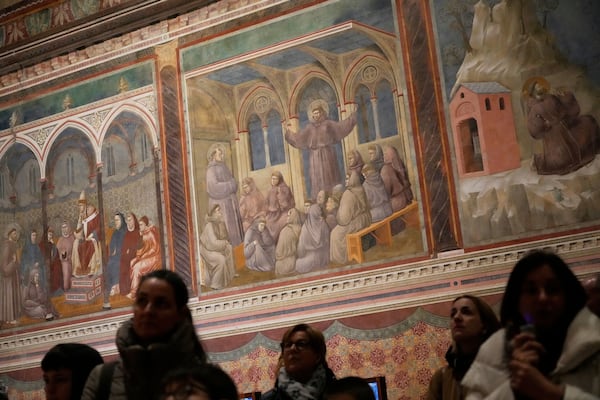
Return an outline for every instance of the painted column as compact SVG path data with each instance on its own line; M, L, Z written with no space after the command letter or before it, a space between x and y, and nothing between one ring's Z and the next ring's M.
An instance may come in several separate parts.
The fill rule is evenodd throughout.
M158 77L158 114L160 130L160 148L155 153L155 159L156 177L163 176L164 200L164 209L161 199L161 191L157 190L157 209L164 210L165 220L158 221L157 225L161 228L161 237L165 237L165 256L167 267L180 274L191 292L197 293L196 278L196 265L192 242L193 232L193 220L190 203L189 193L187 188L191 187L187 167L187 146L185 138L185 129L182 123L184 119L182 114L181 79L177 56L177 41L175 40L164 45L155 48ZM157 189L161 187L157 177ZM162 153L162 161L158 155ZM158 212L160 220L162 213Z
M462 246L459 226L457 205L454 195L454 181L452 171L440 83L437 77L439 71L434 44L433 32L431 24L432 18L428 2L420 0L397 0L397 4L402 50L405 55L404 62L407 78L407 94L409 98L413 137L417 148L417 163L421 165L421 172L420 176L428 244L432 252L436 253L456 249Z

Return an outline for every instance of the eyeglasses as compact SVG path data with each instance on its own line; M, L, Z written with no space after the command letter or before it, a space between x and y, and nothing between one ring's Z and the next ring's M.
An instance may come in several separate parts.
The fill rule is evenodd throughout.
M290 341L288 342L283 342L281 343L282 349L286 350L290 350L294 345L298 351L302 351L310 347L310 342L308 341L303 340L299 340L295 342Z
M168 399L175 400L187 400L189 396L193 394L197 394L202 393L207 394L206 389L204 386L194 382L191 382L184 385L179 386L172 390L166 390L162 396L162 400L166 400Z

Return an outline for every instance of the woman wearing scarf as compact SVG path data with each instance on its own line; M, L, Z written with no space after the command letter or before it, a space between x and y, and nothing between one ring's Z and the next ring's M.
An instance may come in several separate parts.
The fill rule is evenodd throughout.
M307 324L298 324L287 330L283 336L281 344L280 367L274 388L262 395L262 400L320 400L328 383L335 380L335 376L326 363L326 346L323 333Z

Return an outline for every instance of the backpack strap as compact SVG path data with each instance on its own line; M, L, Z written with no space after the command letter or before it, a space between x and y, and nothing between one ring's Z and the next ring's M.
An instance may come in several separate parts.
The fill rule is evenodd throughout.
M106 363L102 365L101 370L96 400L108 400L110 395L110 391L112 384L112 379L116 365L117 365L118 361L111 361L113 362Z

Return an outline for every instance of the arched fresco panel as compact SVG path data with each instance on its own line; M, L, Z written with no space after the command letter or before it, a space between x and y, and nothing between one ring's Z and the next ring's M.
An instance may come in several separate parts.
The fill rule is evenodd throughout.
M410 146L411 139L405 129L403 103L395 99L399 90L389 82L402 74L396 60L386 59L390 49L388 39L380 30L393 32L394 20L372 19L358 12L366 25L354 30L350 27L342 33L324 31L311 37L296 37L292 44L270 51L256 43L245 43L242 35L232 35L222 40L229 43L215 49L215 43L195 45L182 52L186 99L187 133L194 157L190 164L196 187L194 204L199 237L197 246L200 256L201 291L220 291L284 278L295 279L304 275L334 270L342 266L352 266L424 254L425 246L419 213L418 178L406 171L416 171ZM339 206L346 212L358 204L350 199L347 175L352 172L348 165L348 153L355 151L366 163L370 162L369 149L371 145L378 148L379 174L384 162L384 150L389 148L399 172L392 168L391 158L385 158L395 180L401 174L409 194L399 207L380 219L372 220L370 203L361 211L368 216L364 225L347 229L330 243L333 228L347 223L337 219ZM356 113L356 102L366 81L373 85L362 95L369 108L378 90L382 101L381 112L392 113L376 120L373 113L363 118L361 128L370 134L368 140L359 140ZM317 244L288 234L289 224L296 223L295 214L299 215L300 230L309 230L313 219L323 227L323 241ZM273 143L283 143L284 164L270 165L266 161ZM206 150L216 143L222 143L223 154L207 162ZM279 117L282 129L272 129L278 118L264 117L270 106L279 112L281 102L283 106ZM220 58L229 48L245 48L240 58L230 57L224 63ZM274 38L283 33L276 23L259 29ZM213 214L212 197L222 196L220 214ZM231 244L222 251L210 251L219 240ZM218 194L210 188L216 180L224 191ZM368 74L375 61L380 75ZM386 191L385 201L391 209L392 194ZM359 168L357 174L359 182L364 179ZM311 252L306 259L304 251L307 247ZM218 180L211 171L220 171ZM335 252L341 254L337 259L330 256ZM364 61L365 53L374 61ZM310 209L320 210L311 217ZM311 257L322 257L315 263ZM241 241L238 231L242 225ZM384 79L387 84L377 86ZM231 122L231 115L239 116Z
M102 145L103 166L102 175L104 220L106 233L105 243L107 250L105 261L105 290L103 294L103 302L106 306L117 307L131 304L133 276L142 268L142 264L150 269L162 267L163 257L162 240L160 232L162 228L159 224L160 198L156 190L154 154L153 150L151 129L141 117L132 111L123 111L117 115L108 127ZM152 257L148 247L144 247L144 243L152 243Z

